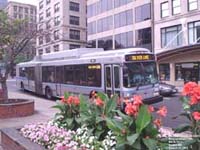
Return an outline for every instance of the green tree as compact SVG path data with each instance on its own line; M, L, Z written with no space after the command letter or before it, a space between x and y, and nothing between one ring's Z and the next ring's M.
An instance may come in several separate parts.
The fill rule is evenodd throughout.
M20 55L25 50L28 45L34 41L36 37L39 32L37 31L36 24L31 23L26 20L24 20L12 19L7 16L7 14L2 11L0 11L0 57L0 61L4 66L4 72L1 71L0 76L0 82L2 87L3 93L3 100L6 101L8 100L8 92L7 88L6 81L9 75L13 69L16 60Z

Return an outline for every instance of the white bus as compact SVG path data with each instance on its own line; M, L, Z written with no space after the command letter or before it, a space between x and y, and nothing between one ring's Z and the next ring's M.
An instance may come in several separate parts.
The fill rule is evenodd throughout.
M30 91L42 95L46 95L47 98L51 98L55 96L60 96L64 95L64 92L68 92L76 94L80 94L89 95L90 91L95 90L99 92L104 92L109 95L113 94L117 94L121 97L131 98L135 94L141 95L146 103L152 103L162 101L162 97L159 95L158 82L158 78L154 54L152 54L149 50L142 48L133 48L108 51L104 51L103 49L81 48L72 50L57 52L40 56L32 61L18 64L16 68L17 84L21 89Z

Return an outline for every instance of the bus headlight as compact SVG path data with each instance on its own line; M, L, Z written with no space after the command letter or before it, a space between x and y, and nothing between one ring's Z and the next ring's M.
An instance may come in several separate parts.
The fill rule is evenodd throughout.
M158 91L154 91L154 96L159 96L159 92Z

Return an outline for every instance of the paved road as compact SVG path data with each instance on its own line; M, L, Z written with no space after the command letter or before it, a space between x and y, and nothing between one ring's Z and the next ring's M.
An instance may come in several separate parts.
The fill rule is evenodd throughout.
M173 128L178 126L179 124L184 123L188 121L187 119L183 117L179 117L175 119L172 118L179 115L177 114L180 114L182 110L182 106L180 100L180 96L181 95L177 94L171 97L164 97L164 101L153 105L154 106L157 108L158 108L163 105L167 107L168 111L168 114L166 118L164 118L164 122L163 123L164 126ZM20 94L21 96L24 95L24 96L32 98L37 100L41 100L47 103L54 103L54 102L41 97L37 96L32 93L25 92L25 93L21 91L17 88L15 83L14 80L9 80L8 83L9 91L12 93ZM38 106L36 102L36 111L42 111L42 109L46 109L43 107L44 105L41 106L40 103Z

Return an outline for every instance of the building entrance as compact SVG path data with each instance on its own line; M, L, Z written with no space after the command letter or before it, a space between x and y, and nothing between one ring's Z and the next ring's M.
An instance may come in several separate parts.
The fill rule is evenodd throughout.
M190 81L196 82L198 83L199 74L199 70L198 67L199 69L198 65L199 67L198 63L183 63L185 64L181 64L182 68L182 72L184 81L184 83L186 83Z

